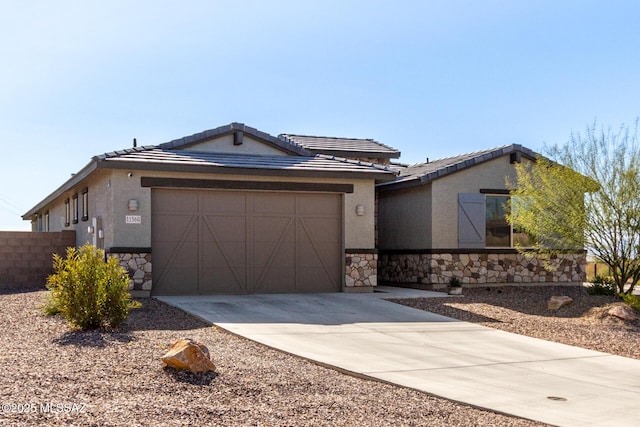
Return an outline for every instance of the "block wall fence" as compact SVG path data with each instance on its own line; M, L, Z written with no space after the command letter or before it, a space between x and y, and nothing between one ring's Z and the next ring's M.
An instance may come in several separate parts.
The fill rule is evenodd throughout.
M15 289L44 288L48 276L53 273L52 258L54 252L64 257L67 247L76 246L76 238L75 231L49 232L40 232L0 231L0 289Z

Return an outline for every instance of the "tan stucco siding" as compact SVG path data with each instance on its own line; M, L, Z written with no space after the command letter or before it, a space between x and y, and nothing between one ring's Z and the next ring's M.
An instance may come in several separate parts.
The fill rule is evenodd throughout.
M278 177L268 177L237 175L215 175L146 171L125 171L113 170L112 184L115 189L113 207L113 228L108 229L113 235L113 241L105 240L105 247L115 246L122 247L151 247L151 189L140 187L140 180L141 176L152 177L230 180L245 181L306 182L345 184L354 184L354 192L345 195L344 210L345 232L345 248L364 248L371 249L375 248L374 235L374 182L370 180L318 179ZM141 216L141 224L126 224L125 217L132 214ZM128 203L130 199L138 199L139 207L136 212L129 212ZM363 205L365 209L365 215L359 217L356 212L356 205ZM132 178L128 176L129 172L133 174ZM107 232L107 226L105 221L105 232Z
M254 139L245 134L241 145L234 145L234 134L229 134L214 139L189 146L183 149L187 151L219 153L246 154L263 155L286 155L286 153L274 147Z
M379 192L379 248L388 250L397 249L422 249L431 247L432 232L431 227L431 184L395 191Z
M76 244L79 246L85 243L93 243L93 235L89 233L88 228L92 223L92 219L98 217L110 217L111 200L110 181L111 171L96 171L83 181L57 198L50 204L42 209L38 214L42 215L49 210L49 230L54 232L66 230L76 230ZM88 220L82 220L82 194L85 187L88 191ZM78 198L78 221L75 225L73 222L73 198L75 194ZM66 210L65 203L67 199L70 201L70 207L71 213L69 226L65 225ZM105 237L109 233L105 229Z
M514 165L510 163L510 157L507 155L441 178L432 183L432 200L433 230L432 248L458 248L458 193L480 193L480 189L507 189L507 176L511 182L515 182L516 178ZM523 161L530 161L524 158Z

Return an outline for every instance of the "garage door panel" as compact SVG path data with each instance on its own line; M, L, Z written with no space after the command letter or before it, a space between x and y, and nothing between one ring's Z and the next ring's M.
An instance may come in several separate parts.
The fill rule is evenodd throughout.
M238 268L244 268L246 264L246 250L244 242L226 242L221 245L215 242L206 242L201 244L202 253L200 258L205 265L218 265L222 263L237 267Z
M247 292L246 285L246 276L244 268L242 269L223 268L204 268L200 280L198 292L202 294L213 293L232 293L234 294Z
M198 293L197 280L197 269L189 268L172 268L164 273L161 280L157 282L154 278L154 292L161 295L181 295L196 294Z
M198 206L197 191L183 190L184 191L161 190L154 190L152 202L154 211L154 213L179 213L181 212L190 214L197 211Z
M340 291L342 284L342 196L330 194L272 193L210 190L154 190L152 192L152 242L154 257L154 294L260 293L283 292L315 292ZM177 202L184 203L179 207L165 205Z
M278 241L284 237L288 237L293 238L292 229L293 219L290 217L264 217L261 216L253 218L253 230L254 236L253 240L257 242L274 242Z
M276 215L280 214L289 215L295 211L295 195L284 193L252 193L253 205L253 212L258 215L270 215L268 214Z
M200 206L201 211L204 212L214 214L225 214L229 216L238 215L244 215L246 211L247 198L245 193L227 192L216 192L215 197L208 197L210 196L201 197Z
M298 215L305 216L312 216L336 218L340 218L342 209L341 196L336 194L326 194L321 197L314 195L300 195L296 197L296 211Z
M183 240L194 241L198 239L198 232L196 228L197 224L196 217L193 215L178 215L174 216L166 215L153 216L153 226L156 231L155 240L163 242L178 242Z

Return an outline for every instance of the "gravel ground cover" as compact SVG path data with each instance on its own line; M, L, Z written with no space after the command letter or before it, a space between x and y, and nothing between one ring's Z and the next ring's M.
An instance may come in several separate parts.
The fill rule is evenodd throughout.
M180 425L279 426L539 426L543 424L478 409L415 391L349 376L227 333L211 326L179 310L152 299L142 300L143 308L135 309L120 331L72 331L60 316L46 316L40 311L45 291L0 293L0 404L0 425L17 425L175 426ZM207 345L217 368L215 373L195 374L164 368L160 358L171 344L180 337L192 338Z
M593 296L588 294L583 286L504 286L506 287L464 288L464 296L445 298L429 298L393 300L398 303L465 321L514 333L636 359L640 359L640 324L636 322L626 322L606 314L613 305L624 304L615 296ZM552 312L546 308L550 296L570 296L574 301L572 305Z

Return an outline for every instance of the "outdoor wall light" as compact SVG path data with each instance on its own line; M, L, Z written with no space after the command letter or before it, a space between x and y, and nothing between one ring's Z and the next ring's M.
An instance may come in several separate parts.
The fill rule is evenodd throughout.
M356 205L356 210L355 208L356 215L361 216L365 215L365 206L360 204L358 205Z
M103 229L99 229L98 232L98 237L99 239L103 239L104 237L104 231Z
M95 232L95 228L92 226L88 226L87 230L89 234L93 234Z
M138 210L139 206L139 203L137 199L130 199L128 203L128 207L130 211L134 211Z

